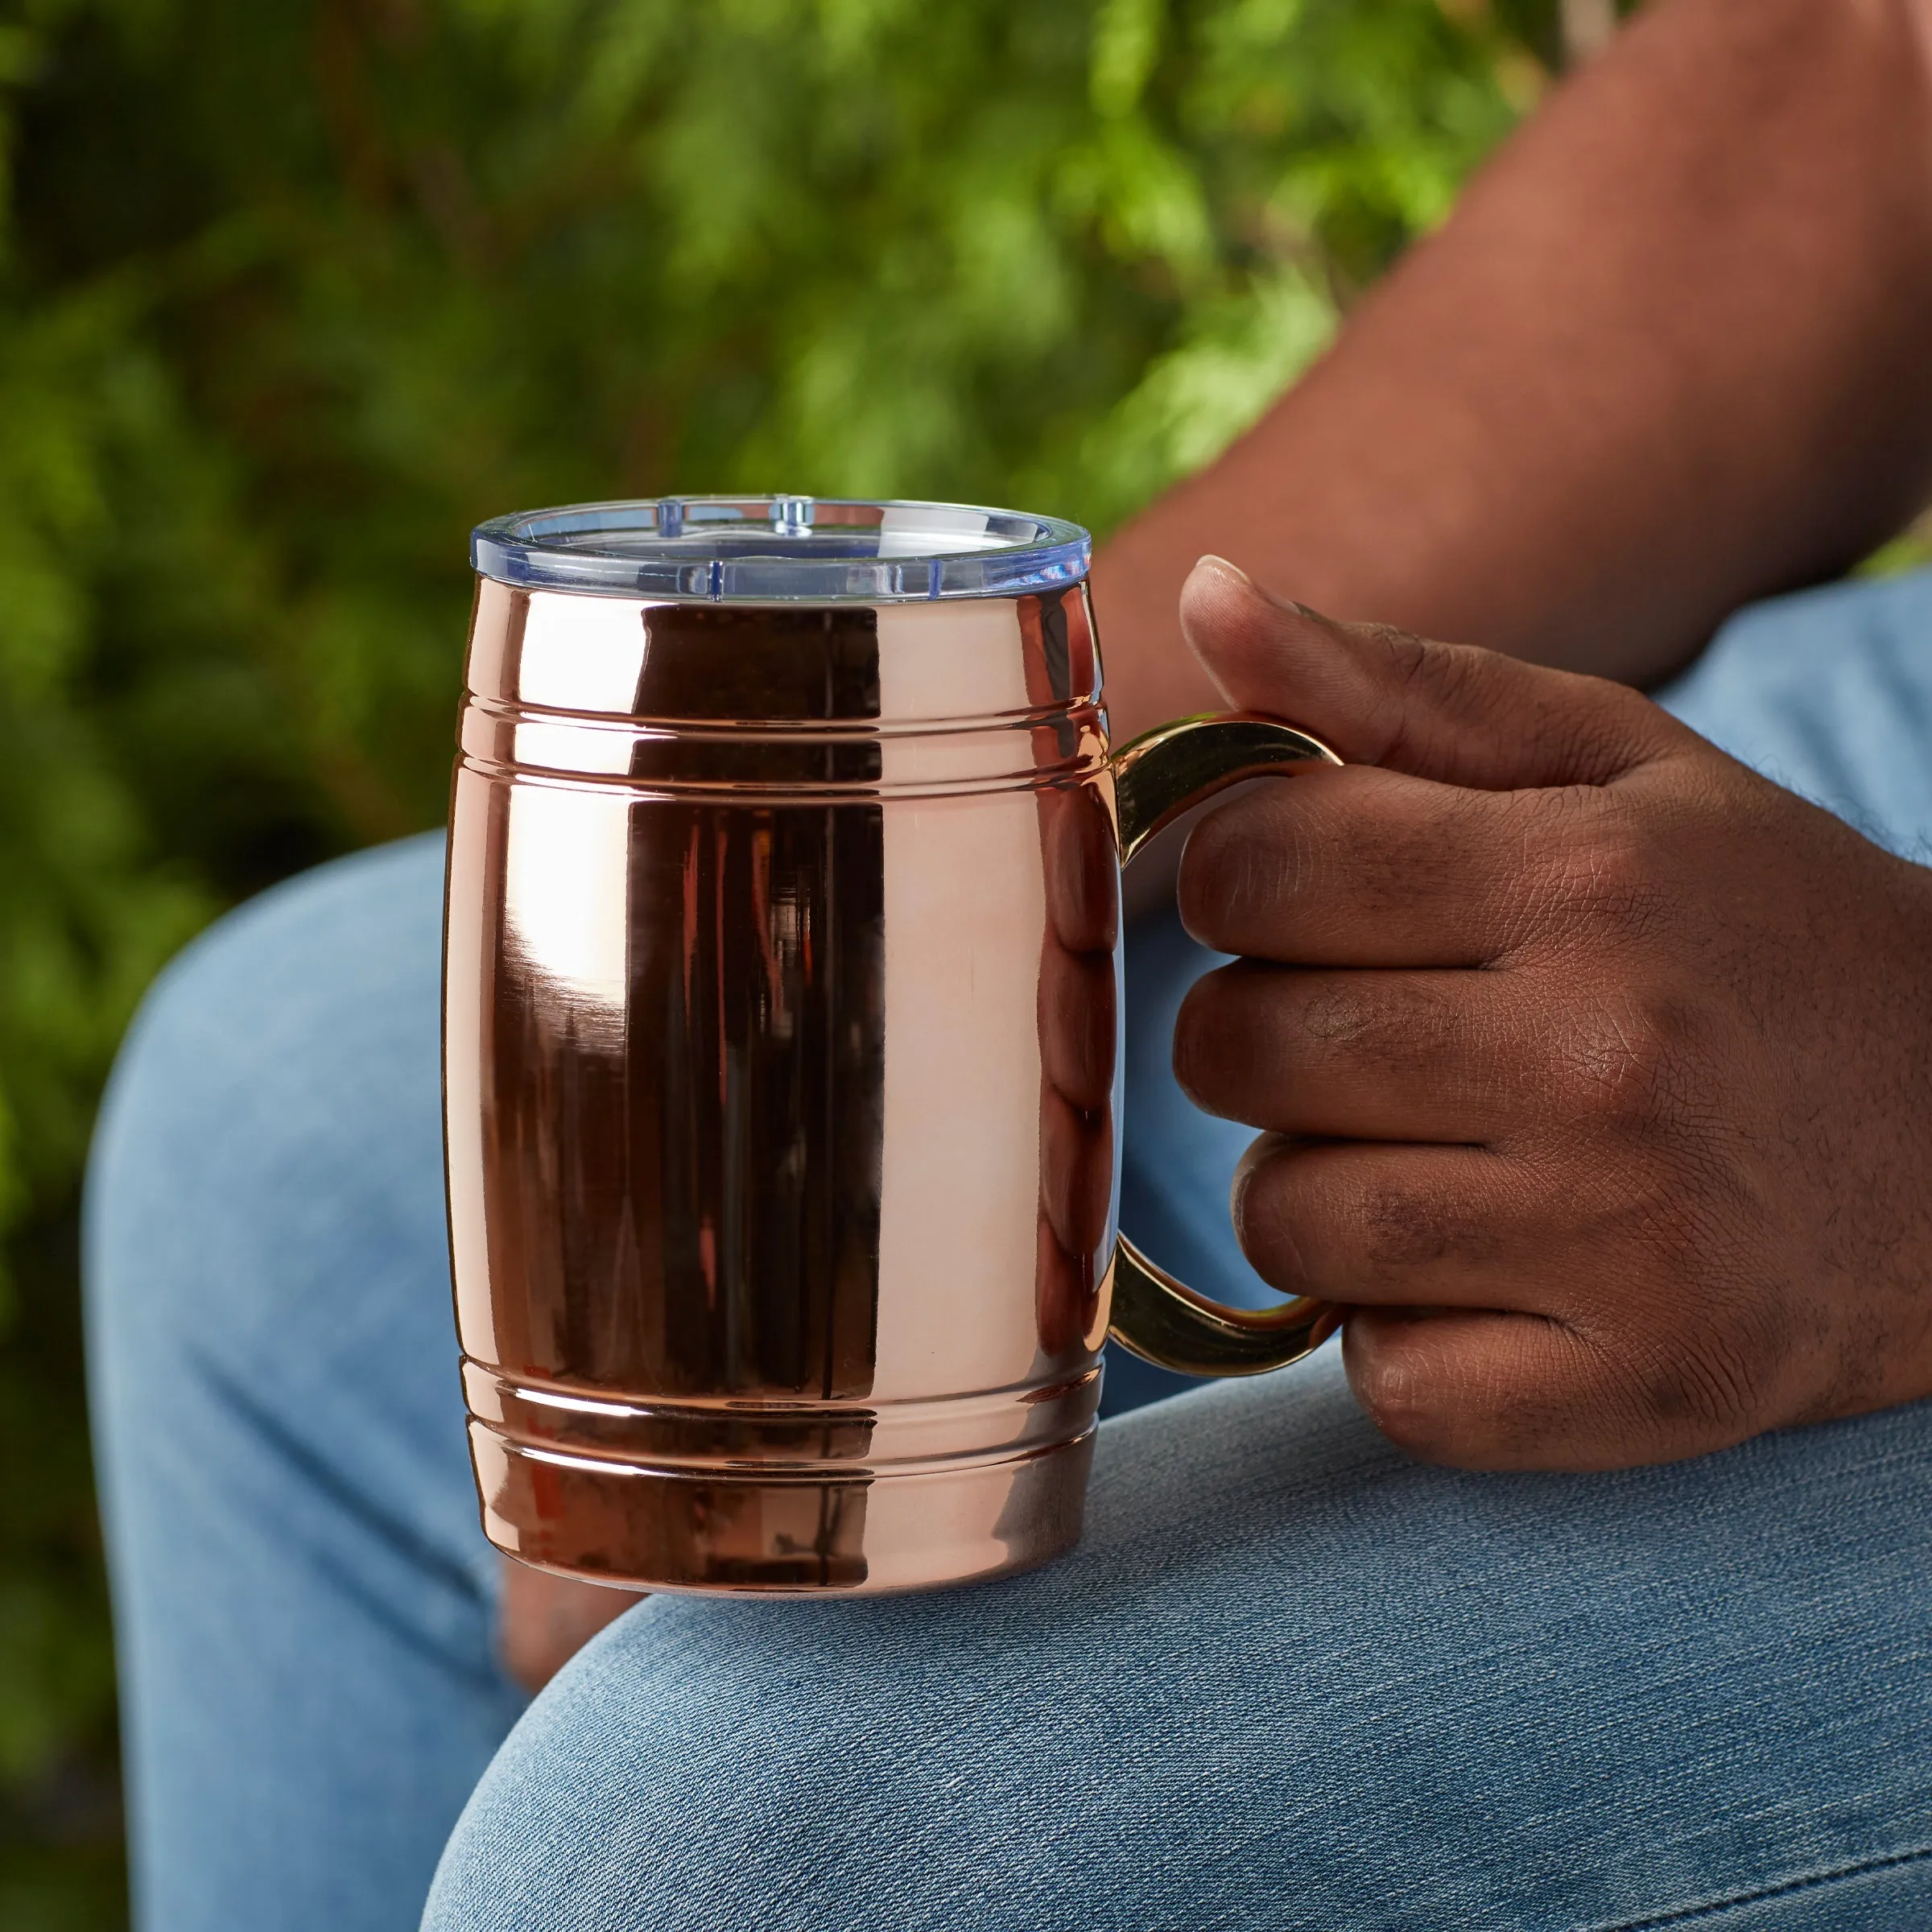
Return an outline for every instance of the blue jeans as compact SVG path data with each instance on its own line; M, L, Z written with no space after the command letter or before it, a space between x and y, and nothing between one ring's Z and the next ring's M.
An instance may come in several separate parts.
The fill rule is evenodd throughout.
M494 1660L497 1563L477 1529L455 1373L440 1179L436 1036L440 846L417 840L328 866L242 908L170 968L132 1032L102 1115L86 1227L94 1406L123 1666L138 1910L147 1932L402 1932L422 1915L437 1932L1140 1928L1816 1928L1932 1924L1932 1404L1765 1438L1696 1463L1591 1476L1476 1476L1418 1466L1378 1437L1352 1403L1332 1350L1278 1377L1192 1390L1103 1425L1085 1543L1064 1563L1005 1583L925 1598L814 1604L647 1600L613 1625L528 1708ZM1813 593L1745 613L1670 700L1718 741L1913 854L1932 838L1932 576ZM1229 1292L1247 1279L1226 1223L1225 1182L1246 1134L1187 1109L1166 1068L1166 1025L1202 956L1168 924L1133 941L1126 1224L1204 1285Z

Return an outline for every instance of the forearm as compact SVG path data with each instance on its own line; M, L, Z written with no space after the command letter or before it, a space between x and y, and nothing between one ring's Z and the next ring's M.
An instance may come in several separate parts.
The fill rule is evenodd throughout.
M1180 643L1172 614L1186 571L1204 551L1228 554L1278 591L1323 609L1641 682L1682 663L1740 601L1837 572L1901 524L1932 490L1932 6L1906 0L1654 0L1653 7L1500 154L1438 235L1416 248L1355 315L1331 354L1220 461L1154 506L1106 547L1095 572L1118 731L1214 703L1214 692Z

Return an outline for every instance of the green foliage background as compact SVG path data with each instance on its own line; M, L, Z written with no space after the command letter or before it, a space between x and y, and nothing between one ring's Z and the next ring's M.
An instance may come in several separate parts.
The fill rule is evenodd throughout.
M923 495L1022 504L1109 526L1236 434L1322 344L1340 308L1446 208L1465 172L1533 101L1562 51L1558 0L0 0L0 1926L108 1926L122 1917L109 1644L80 1405L74 1204L93 1106L120 1030L157 965L221 908L301 865L439 819L466 603L465 532L485 514L571 499L709 489Z

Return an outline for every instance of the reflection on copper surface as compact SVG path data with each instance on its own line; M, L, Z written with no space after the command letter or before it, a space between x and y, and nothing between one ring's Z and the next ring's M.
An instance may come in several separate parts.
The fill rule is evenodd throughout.
M1097 670L1084 594L936 605L726 608L515 591L485 581L475 614L452 815L447 1026L452 1233L474 1453L489 1534L510 1552L562 1571L675 1588L896 1589L1001 1572L1053 1555L1075 1538L1096 1406L1114 1186L1117 886Z
M1118 1103L1120 1007L1119 881L1113 822L1105 795L1095 786L1083 784L1038 793L1046 916L1041 954L1036 1009L1041 1067L1039 1150L1041 1189L1035 1307L1042 1341L1049 1349L1098 1347L1102 1334L1101 1286L1113 1253L1119 1174L1115 1121Z

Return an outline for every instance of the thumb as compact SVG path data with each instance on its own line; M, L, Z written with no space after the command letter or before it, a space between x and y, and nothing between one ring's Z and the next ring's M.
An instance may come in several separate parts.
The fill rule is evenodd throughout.
M1430 642L1382 625L1338 622L1266 592L1226 560L1210 555L1198 562L1181 593L1181 622L1188 642L1232 704L1285 718L1329 743L1345 762L1377 765L1454 784L1489 791L1607 782L1666 750L1674 730L1666 714L1629 688L1600 679L1550 670L1473 646Z

